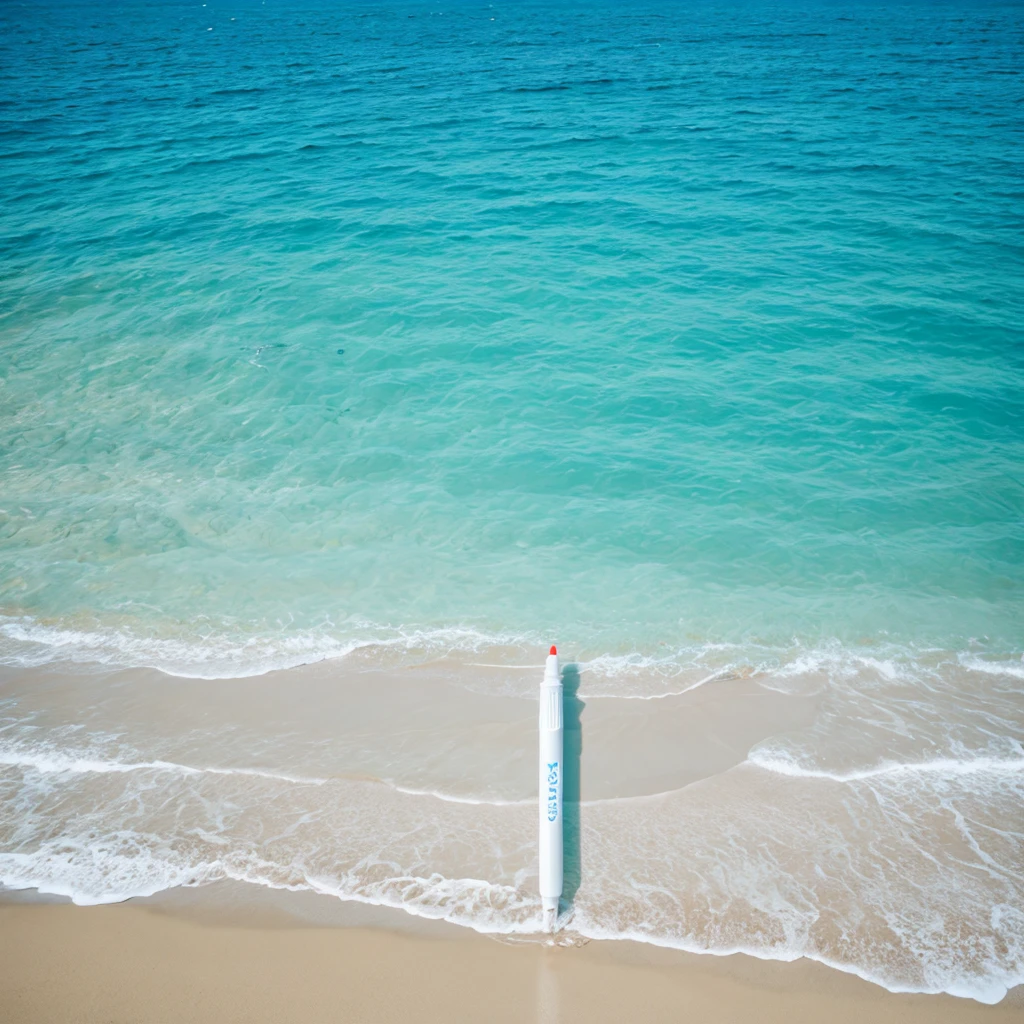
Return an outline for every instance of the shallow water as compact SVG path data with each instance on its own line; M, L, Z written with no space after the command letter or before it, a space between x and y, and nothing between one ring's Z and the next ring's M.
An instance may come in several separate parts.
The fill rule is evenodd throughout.
M965 668L953 681L811 671L790 674L784 689L776 672L728 673L679 695L653 696L654 678L635 682L651 691L647 700L589 691L586 670L567 703L566 785L567 886L561 926L564 938L629 938L695 951L790 959L810 957L899 991L944 991L992 1002L1021 980L1021 741L1024 731L1018 691L1000 675ZM0 680L0 880L10 888L34 887L92 904L228 879L396 908L499 935L535 936L541 923L536 873L536 670L477 668L455 657L420 666L381 668L371 655L248 678L215 681L178 679L153 671L8 670Z
M1021 873L1024 484L1020 78L1024 20L1017 4L496 4L200 3L103 7L57 1L0 10L0 642L6 727L0 735L0 878L96 901L227 875L387 902L485 929L532 928L532 665L553 638L579 666L586 718L580 886L571 927L709 950L816 956L895 988L995 997L1024 975ZM432 733L390 719L397 678L412 707L435 706ZM325 659L335 685L274 672ZM369 673L377 688L352 711L346 693ZM291 687L306 693L307 710L288 718ZM190 771L255 766L262 776Z

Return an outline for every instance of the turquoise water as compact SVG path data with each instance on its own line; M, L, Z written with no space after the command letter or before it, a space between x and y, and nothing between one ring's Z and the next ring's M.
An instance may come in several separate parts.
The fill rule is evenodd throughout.
M579 655L669 659L718 643L779 651L832 643L1014 654L1024 647L1024 331L1020 98L1024 14L1018 4L446 4L257 3L48 3L0 10L2 101L0 344L0 603L6 661L97 657L213 674L294 663L380 639L422 647L561 641Z
M574 666L577 772L563 933L785 960L809 957L898 991L945 992L993 1003L1024 981L1024 297L1023 6L982 2L574 3L355 3L314 0L109 4L47 1L0 9L0 883L98 904L215 882L314 892L507 935L536 933L536 670L551 641Z

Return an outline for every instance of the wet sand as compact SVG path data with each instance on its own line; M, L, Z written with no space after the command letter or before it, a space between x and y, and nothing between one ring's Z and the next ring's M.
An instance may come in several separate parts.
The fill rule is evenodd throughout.
M810 962L768 963L745 957L694 956L625 942L593 942L581 947L510 944L445 926L401 931L386 927L327 927L264 909L233 913L199 902L185 910L133 901L112 907L6 903L0 907L0 1020L20 1024L122 1024L228 1024L232 1022L285 1024L483 1021L548 1024L619 1022L735 1021L860 1023L868 1016L874 1024L958 1024L1020 1021L1024 1002L1020 988L995 1007L947 996L900 995Z
M533 1019L541 956L438 920L509 936L530 934L536 925L536 674L534 670L446 660L414 665L382 664L369 656L244 679L180 679L149 670L4 669L0 675L6 729L0 748L0 868L8 888L63 893L82 903L116 904L113 917L71 907L67 933L35 906L38 943L30 957L12 937L14 916L3 933L31 969L7 971L5 999L57 999L63 962L82 964L81 977L107 978L103 992L129 992L136 977L192 976L194 968L172 956L148 964L144 951L168 943L163 920L145 925L146 939L119 952L123 927L94 922L148 920L157 907L224 935L227 926L247 929L237 941L195 939L195 971L244 995L245 948L283 975L255 1004L269 1006L299 976L309 935L284 940L279 930L316 929L333 965L326 980L297 982L303 994L318 992L364 959L345 928L404 930L418 920L430 938L454 931L455 964L437 964L437 993L422 1004L447 1013L444 993L490 978L471 1001L494 989L516 1019ZM855 696L811 672L776 689L736 672L678 694L652 694L698 681L629 677L618 697L606 693L614 680L583 672L577 697L566 701L566 937L595 940L582 951L553 950L565 1015L584 1007L599 1021L639 996L677 1016L675 976L716 979L722 971L756 987L769 979L782 1000L778 1013L816 1015L784 1000L820 998L848 982L889 1006L883 990L815 964L769 964L750 957L684 956L626 940L640 936L693 948L783 956L795 949L860 971L893 989L966 991L997 1000L1015 975L1013 915L992 908L1019 906L1020 852L1007 823L1019 812L1019 769L1013 764L925 764L918 748L898 751L910 770L890 765L859 778L856 771L894 753L850 708ZM987 675L953 680L927 707L882 678L865 681L876 702L887 693L907 724L899 735L927 748L939 723L965 736L1014 699L1013 682ZM403 996L408 965L440 955L405 935L380 971L389 1000ZM662 982L610 981L627 963L669 970ZM784 764L823 766L805 775L766 768L748 758L766 749ZM351 978L324 1000L357 999ZM260 939L269 902L277 916L274 935ZM116 1008L88 1019L148 1019ZM366 1019L360 1004L342 1004L349 1019ZM694 979L682 987L687 1000L707 986ZM1000 874L979 869L985 856L1006 869ZM78 945L64 957L53 951L73 936ZM960 1019L973 1004L952 1000Z

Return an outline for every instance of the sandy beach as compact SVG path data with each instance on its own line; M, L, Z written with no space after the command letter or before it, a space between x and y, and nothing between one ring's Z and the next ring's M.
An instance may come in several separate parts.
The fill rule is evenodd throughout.
M854 1022L870 1017L877 1024L993 1023L1019 1021L1024 1002L1019 987L996 1007L946 996L899 995L806 961L784 964L760 962L744 956L700 957L628 943L593 942L579 947L511 944L441 926L422 933L383 927L324 927L298 922L274 911L184 913L130 903L90 908L48 904L0 904L0 1020L14 1024L109 1024L271 1022L387 1024L391 1022L485 1021L548 1024L681 1021Z

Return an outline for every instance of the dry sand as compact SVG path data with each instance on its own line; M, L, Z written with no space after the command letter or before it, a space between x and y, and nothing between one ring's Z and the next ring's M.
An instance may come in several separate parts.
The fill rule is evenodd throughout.
M766 963L741 956L721 958L687 955L630 943L592 943L583 947L546 947L535 944L510 944L443 928L430 935L362 927L320 927L273 919L257 925L170 913L164 908L127 904L97 907L44 904L0 904L0 1019L4 1022L79 1024L229 1024L233 1022L286 1024L486 1021L549 1024L620 1022L808 1022L893 1024L1021 1021L1024 1004L1017 989L996 1008L946 996L892 995L870 984L810 962Z

